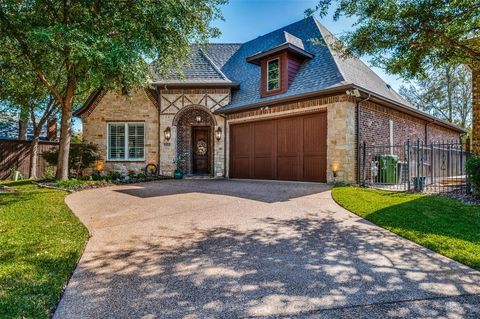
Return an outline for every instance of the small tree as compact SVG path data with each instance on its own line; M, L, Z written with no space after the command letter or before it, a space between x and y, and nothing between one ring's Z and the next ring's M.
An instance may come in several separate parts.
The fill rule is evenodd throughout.
M80 143L78 144L71 144L69 152L69 164L70 170L75 173L73 174L77 177L81 175L83 170L92 166L95 162L101 158L99 149L97 145L93 144ZM42 154L43 157L50 165L54 166L58 164L58 154L59 150L55 148L47 151Z
M31 123L33 131L29 154L30 158L29 175L30 178L37 178L38 148L40 135L49 117L55 116L58 109L58 105L55 100L42 85L35 73L30 70L25 60L11 57L5 54L0 54L3 58L0 68L1 79L0 82L0 99L3 103L2 109L20 113L20 122L19 139L22 140L26 139L28 123Z

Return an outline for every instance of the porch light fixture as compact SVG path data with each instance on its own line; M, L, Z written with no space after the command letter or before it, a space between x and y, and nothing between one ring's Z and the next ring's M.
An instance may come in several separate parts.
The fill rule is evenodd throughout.
M332 167L333 177L337 177L340 166L340 163L336 161L332 164Z
M197 115L195 119L197 121L195 122L199 122L198 123L202 121L202 119L200 115Z
M222 137L222 131L221 127L218 127L216 131L215 132L215 136L218 142L219 141L220 141Z
M171 137L171 129L172 128L168 127L164 130L164 137L166 141L169 141Z

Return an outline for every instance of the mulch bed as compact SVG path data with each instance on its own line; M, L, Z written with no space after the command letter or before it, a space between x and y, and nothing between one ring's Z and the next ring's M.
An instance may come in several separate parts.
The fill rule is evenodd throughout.
M475 197L471 194L467 194L464 190L462 191L456 191L440 193L439 195L445 196L451 198L461 201L463 203L471 205L480 205L480 198L476 197Z
M71 188L67 188L56 186L56 181L52 180L41 180L32 182L40 187L62 190L72 193L84 190L101 188L110 186L119 185L149 182L168 179L171 179L171 177L163 176L157 176L155 177L147 177L144 179L131 178L127 180L102 181L96 181L99 183L92 183L89 185L82 185L79 187ZM84 183L87 183L91 180L88 180ZM95 182L94 180L90 182Z

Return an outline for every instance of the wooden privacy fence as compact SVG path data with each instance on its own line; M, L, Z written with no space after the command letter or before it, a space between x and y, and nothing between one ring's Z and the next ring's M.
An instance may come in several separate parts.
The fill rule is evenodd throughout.
M30 152L31 141L7 140L0 140L0 180L8 179L10 175L10 170L14 167L19 171L20 171L24 178L29 178ZM37 177L43 177L46 168L48 164L41 155L45 151L58 147L58 142L44 141L39 141L38 152L39 155L37 163Z

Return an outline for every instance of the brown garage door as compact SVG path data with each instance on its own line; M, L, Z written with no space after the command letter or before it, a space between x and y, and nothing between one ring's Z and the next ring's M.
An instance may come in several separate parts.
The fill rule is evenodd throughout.
M230 177L237 178L270 179L311 181L326 182L326 145L327 125L326 112L313 114L232 125L230 132Z

